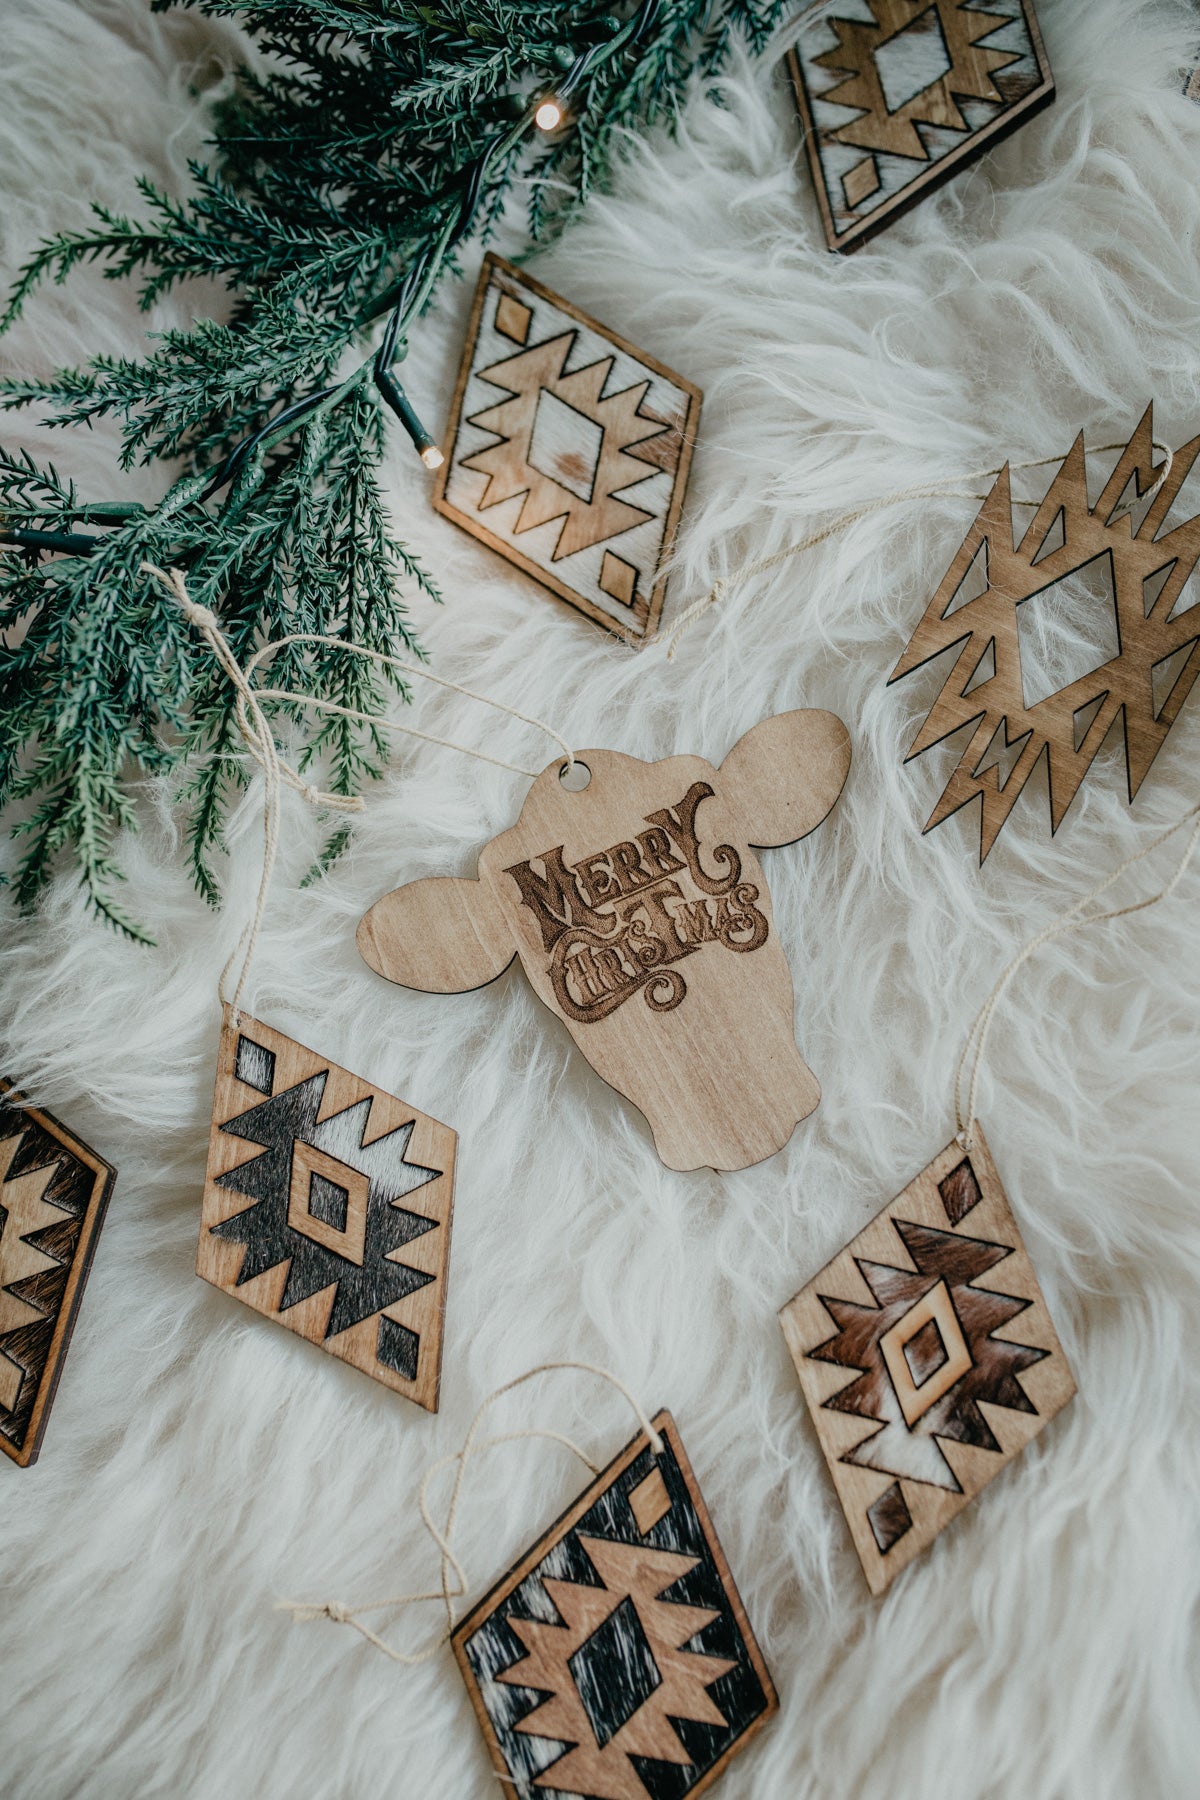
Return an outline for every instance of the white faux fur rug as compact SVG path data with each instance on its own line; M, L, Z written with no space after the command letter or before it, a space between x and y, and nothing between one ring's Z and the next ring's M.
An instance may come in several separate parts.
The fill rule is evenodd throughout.
M1200 1756L1195 1629L1200 1601L1200 1158L1197 1153L1200 997L1195 868L1160 910L1048 948L1022 973L999 1020L981 1094L990 1140L1080 1386L1079 1398L879 1602L869 1600L778 1329L775 1310L950 1138L950 1076L971 1016L1014 947L1198 797L1200 698L1194 696L1131 810L1117 754L1102 756L1056 840L1031 788L981 872L969 815L921 837L951 753L900 765L937 678L884 682L975 511L965 500L907 504L739 589L673 662L625 652L431 512L425 473L397 436L390 481L398 519L450 598L417 616L438 670L547 717L573 740L652 757L689 749L715 760L764 713L806 703L835 709L851 728L855 761L839 808L805 844L767 857L779 929L796 975L796 1032L825 1097L780 1156L733 1177L665 1172L640 1118L597 1079L515 970L482 992L438 999L387 987L356 956L356 918L385 889L420 874L473 872L476 848L516 816L523 782L439 749L402 747L345 860L317 889L298 891L318 827L294 805L250 999L253 1011L454 1125L462 1136L441 1414L433 1419L195 1279L193 1268L217 1037L216 976L251 901L259 851L257 801L243 808L219 918L188 887L168 792L144 794L142 835L123 847L135 909L159 931L157 951L134 948L88 918L69 874L32 922L3 913L1 1061L121 1171L40 1464L0 1467L0 1790L15 1800L368 1796L453 1800L497 1791L450 1655L410 1672L329 1623L295 1625L273 1608L277 1596L353 1598L428 1584L435 1559L414 1515L418 1480L496 1383L550 1357L598 1360L676 1416L781 1694L781 1714L721 1779L726 1800L1179 1797L1195 1793ZM704 421L670 608L843 509L925 480L1125 435L1153 395L1159 435L1177 445L1200 427L1200 110L1178 92L1198 31L1193 8L1144 0L1041 0L1058 101L856 258L827 254L781 70L739 66L721 109L696 102L678 138L635 149L616 189L534 266L538 274L704 388ZM4 272L46 231L83 223L87 197L135 210L138 171L175 184L204 134L202 90L235 52L234 34L191 13L151 17L143 0L7 0L0 141ZM466 1497L460 1548L479 1593L580 1488L565 1452L528 1443L497 1452ZM1 353L8 367L47 367L142 342L129 290L86 275L40 295ZM607 1390L558 1374L535 1394L536 1414L608 1458L628 1436L626 1410ZM448 287L409 364L416 403L441 428L471 291ZM536 734L434 693L420 695L418 723L522 761L545 754ZM54 443L85 492L120 492L111 432ZM432 1611L399 1627L411 1647L435 1628ZM4 424L7 442L46 443L25 420ZM500 1419L516 1429L532 1412L515 1398Z

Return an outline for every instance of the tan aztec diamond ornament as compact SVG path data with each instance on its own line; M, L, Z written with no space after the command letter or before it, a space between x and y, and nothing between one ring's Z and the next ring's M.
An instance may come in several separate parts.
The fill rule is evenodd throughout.
M260 1022L225 1006L196 1271L204 1279L424 1407L437 1411L457 1138L452 1130Z
M476 291L435 499L436 508L592 620L635 642L654 631L666 592L659 570L671 553L686 485L701 403L699 390L522 271L489 253Z
M954 1141L781 1311L782 1327L869 1586L876 1595L1034 1438L1069 1400L1076 1388L980 1127L974 1123L969 1153Z
M30 1466L38 1456L116 1174L113 1168L47 1112L27 1105L10 1083L0 1080L0 1449L21 1467Z
M895 682L950 648L954 654L941 691L912 744L907 761L961 731L959 761L924 829L928 831L978 797L983 861L1029 778L1044 758L1048 775L1052 832L1057 830L1099 749L1114 726L1123 734L1129 797L1132 802L1200 672L1200 599L1191 580L1200 552L1200 514L1166 527L1168 515L1200 452L1200 435L1175 452L1169 468L1155 464L1152 407L1147 409L1093 507L1089 503L1084 438L1079 435L1019 542L1015 539L1008 465L1002 470L891 676ZM1032 652L1022 646L1025 630L1046 633L1059 606L1085 636L1089 622L1108 628L1113 655L1046 695L1037 694ZM1157 485L1135 531L1132 515Z
M820 0L805 13L788 59L827 241L833 251L851 251L1054 98L1054 86L1031 0Z
M570 1795L585 1800L685 1800L706 1790L778 1708L773 1686L672 1418L663 1411L652 1420L663 1446L657 1457L645 1432L639 1434L453 1632L453 1647L498 1776L517 1800Z
M417 880L386 895L362 918L358 948L372 968L395 983L429 992L464 992L495 980L518 954L538 997L566 1026L597 1072L647 1115L660 1158L672 1169L739 1169L777 1152L819 1101L820 1088L796 1046L791 974L755 848L792 844L822 823L840 794L850 763L849 733L835 715L815 709L776 714L745 733L718 768L693 755L649 763L609 750L583 750L573 769L590 777L580 792L563 785L571 766L558 760L538 774L515 825L483 848L476 877Z

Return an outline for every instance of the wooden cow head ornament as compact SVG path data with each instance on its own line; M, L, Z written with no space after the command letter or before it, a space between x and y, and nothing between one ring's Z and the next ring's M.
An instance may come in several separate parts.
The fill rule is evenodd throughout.
M430 992L463 992L493 981L518 953L539 998L563 1020L597 1073L645 1112L662 1162L678 1170L743 1168L776 1153L818 1102L821 1090L795 1044L791 971L773 924L769 890L753 849L786 845L808 834L826 817L844 785L850 762L849 735L829 711L797 710L765 719L739 740L718 769L694 755L648 763L605 749L579 753L589 783L578 791L563 784L568 765L558 759L537 776L516 823L482 850L477 879L436 878L416 881L387 894L363 917L358 932L359 950L373 969L399 984Z

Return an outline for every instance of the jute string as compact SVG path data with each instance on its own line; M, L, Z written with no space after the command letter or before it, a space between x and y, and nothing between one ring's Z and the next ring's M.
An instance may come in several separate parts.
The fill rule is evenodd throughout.
M309 783L281 757L261 702L269 700L286 702L433 743L535 780L539 772L397 721L386 719L310 694L275 688L255 688L251 678L264 660L289 645L321 645L420 677L543 731L562 749L569 769L577 762L571 747L552 727L520 710L440 676L423 667L355 643L319 634L299 633L268 641L241 667L214 612L190 599L182 572L145 563L142 571L155 577L207 643L236 692L236 723L247 749L264 774L264 857L254 913L219 976L221 1003L228 1003L227 983L240 954L243 959L231 1001L235 1025L240 1017L240 1005L261 929L278 848L282 788L289 785L311 806L356 814L364 810L363 797L327 793Z
M313 1603L283 1601L279 1607L301 1622L322 1618L349 1625L394 1662L407 1666L417 1666L434 1658L450 1638L456 1625L455 1601L467 1595L469 1585L463 1562L452 1545L467 1469L472 1460L502 1444L539 1439L557 1442L569 1450L595 1477L600 1468L574 1441L547 1427L531 1427L478 1439L482 1418L500 1398L545 1373L566 1370L583 1371L610 1383L627 1401L656 1458L663 1453L664 1443L630 1389L609 1371L587 1362L570 1360L542 1363L498 1387L479 1405L460 1449L433 1462L425 1471L418 1494L421 1520L440 1553L441 1580L438 1589L404 1594L351 1605L336 1601ZM447 1620L436 1640L417 1652L396 1649L364 1622L367 1615L401 1611L418 1604L441 1601ZM437 1476L450 1467L457 1468L444 1525L439 1526L432 1515L430 1489Z
M1122 863L1027 943L1014 956L995 983L971 1026L955 1075L954 1094L957 1139L966 1150L971 1148L982 1062L997 1005L1017 972L1046 943L1085 926L1130 916L1168 899L1180 882L1200 841L1200 802ZM1120 907L1103 910L1088 910L1092 903L1114 885L1125 873L1190 824L1191 828L1181 855L1168 879L1153 894ZM963 1100L964 1082L966 1086L965 1107Z
M890 492L847 513L774 554L740 565L715 581L709 591L685 608L667 632L657 632L646 643L660 641L666 644L666 660L673 660L681 640L701 616L721 604L732 587L810 550L879 511L920 498L961 498L983 501L988 494L962 484L996 479L1002 472L1002 466ZM1138 499L1149 504L1169 478L1175 454L1169 446L1154 438L1152 447L1164 456L1154 482ZM1013 470L1031 470L1064 461L1058 455L1007 465ZM1124 444L1097 446L1093 454L1103 454L1126 448ZM1035 507L1042 502L1015 498L1014 504Z

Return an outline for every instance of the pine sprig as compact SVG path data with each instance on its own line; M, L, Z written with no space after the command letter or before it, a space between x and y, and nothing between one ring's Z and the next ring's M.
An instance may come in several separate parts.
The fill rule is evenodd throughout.
M156 506L84 500L51 463L0 451L0 540L16 547L0 559L0 806L11 811L20 853L11 884L29 906L64 856L74 856L91 903L120 930L147 935L119 898L118 834L136 824L130 782L138 775L174 777L185 805L191 873L210 902L220 898L214 867L228 807L247 778L228 685L142 565L182 566L194 599L214 608L239 659L269 638L316 632L334 645L280 650L269 670L269 685L308 691L375 719L406 685L339 648L345 642L419 657L401 594L438 592L387 518L378 481L388 402L420 445L427 443L394 379L413 328L467 236L488 237L519 178L525 184L530 236L545 237L608 175L628 134L671 119L689 81L718 74L738 33L758 49L782 9L781 0L659 0L566 6L547 0L180 0L242 24L260 55L215 112L212 160L194 164L185 199L141 181L141 219L96 206L92 227L49 237L17 273L0 328L14 321L39 285L96 264L108 279L133 281L145 310L183 281L218 279L230 294L225 315L154 335L143 358L97 357L82 368L24 374L0 385L0 408L35 406L48 425L74 428L108 416L120 422L122 467L182 458L185 470ZM351 793L383 771L388 751L378 727L281 705L330 791ZM566 124L549 138L533 130L534 107L550 92L561 98ZM325 845L317 870L341 851L344 826Z

